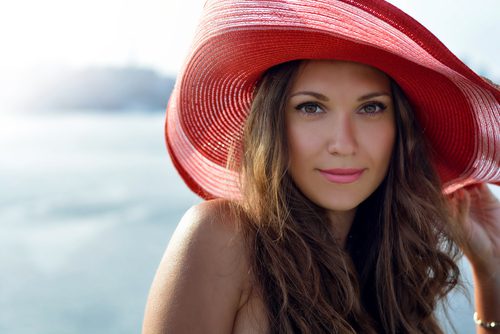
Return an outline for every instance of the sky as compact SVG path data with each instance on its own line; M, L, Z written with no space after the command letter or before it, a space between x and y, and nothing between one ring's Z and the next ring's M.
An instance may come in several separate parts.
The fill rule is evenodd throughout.
M6 74L21 70L30 71L42 68L66 67L77 68L99 65L110 66L133 65L151 67L165 74L174 75L178 72L188 49L205 0L29 0L2 1L0 5L0 42L2 46L0 56L0 71ZM418 0L390 0L396 5L421 22L443 41L449 48L476 71L488 73L493 80L500 81L500 64L498 64L500 25L497 15L500 11L500 0Z

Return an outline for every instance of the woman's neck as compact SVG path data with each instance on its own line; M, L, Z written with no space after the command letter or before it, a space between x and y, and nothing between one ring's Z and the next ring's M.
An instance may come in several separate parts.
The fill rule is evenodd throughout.
M330 221L331 225L332 231L337 241L342 248L345 248L346 241L356 213L356 208L346 211L328 211L327 215Z

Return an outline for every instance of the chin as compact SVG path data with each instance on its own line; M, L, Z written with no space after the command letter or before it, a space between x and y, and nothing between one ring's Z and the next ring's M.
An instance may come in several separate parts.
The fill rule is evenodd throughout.
M357 208L364 200L366 198L357 199L353 199L345 198L345 196L342 197L344 198L336 198L335 200L325 201L313 201L317 205L329 211L336 211L340 212L345 211L350 211Z

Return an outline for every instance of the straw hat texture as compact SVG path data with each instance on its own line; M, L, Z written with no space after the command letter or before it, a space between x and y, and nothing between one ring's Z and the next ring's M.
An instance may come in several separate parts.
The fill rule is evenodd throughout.
M434 151L433 160L443 183L445 193L470 184L482 182L500 183L500 89L476 74L447 49L433 34L407 14L385 1L373 0L209 0L205 5L199 26L187 58L179 75L167 108L166 128L166 142L173 163L190 189L204 198L238 198L240 193L238 172L226 167L232 149L241 143L243 126L249 111L256 83L265 70L277 64L296 59L332 59L358 62L378 68L393 78L404 90Z

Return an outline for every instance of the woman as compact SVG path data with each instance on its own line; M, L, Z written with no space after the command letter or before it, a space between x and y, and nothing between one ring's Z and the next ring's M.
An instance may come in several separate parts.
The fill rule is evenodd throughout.
M459 272L456 263L459 245L472 264L474 276L477 333L494 333L500 316L500 204L483 183L500 181L497 142L500 91L477 76L456 58L428 31L398 9L382 1L225 1L208 1L193 47L169 104L167 119L167 142L173 162L192 191L209 200L188 210L171 240L154 281L145 314L143 333L443 333L433 314L437 304L458 282Z

